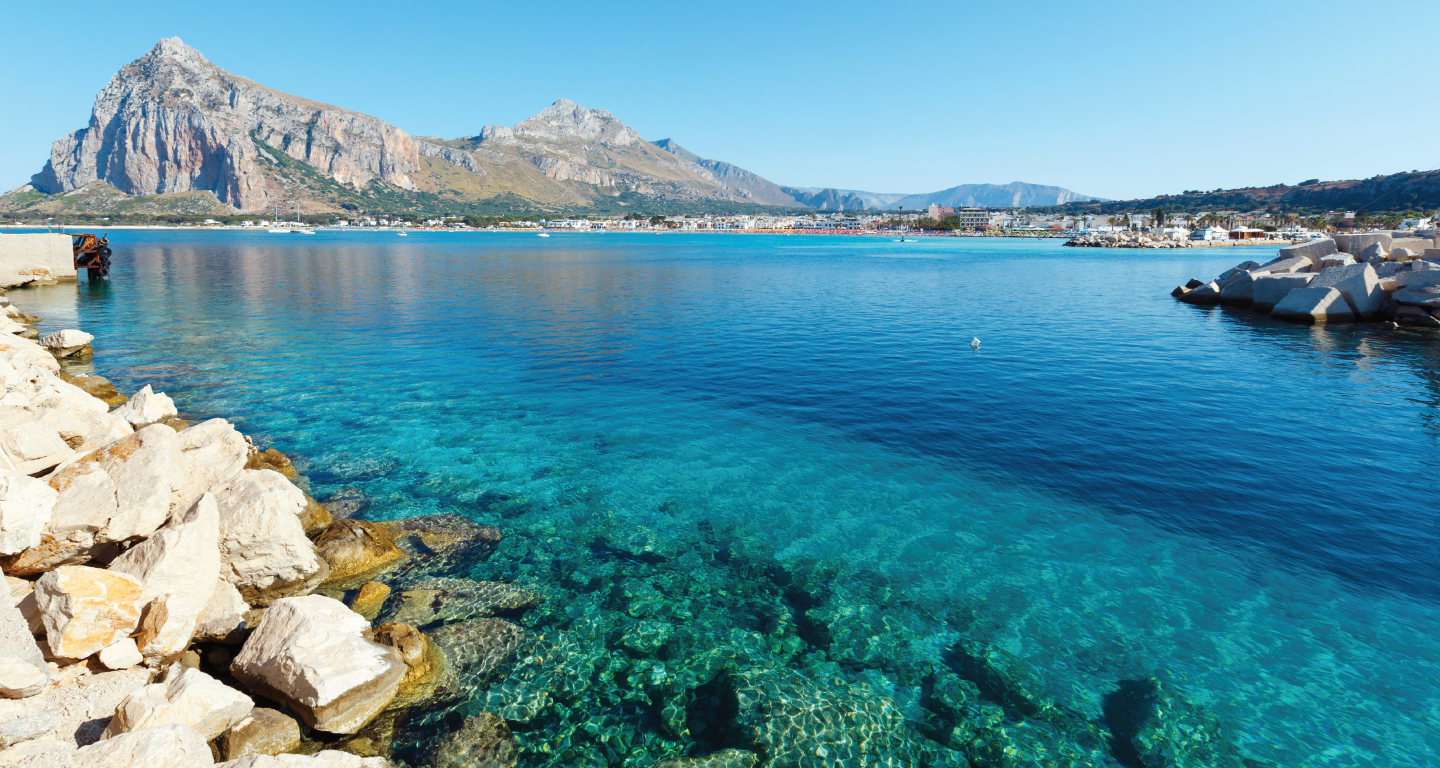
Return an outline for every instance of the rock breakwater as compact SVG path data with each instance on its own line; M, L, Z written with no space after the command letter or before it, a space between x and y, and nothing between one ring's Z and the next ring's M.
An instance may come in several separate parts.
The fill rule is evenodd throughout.
M1189 248L1192 244L1187 240L1179 240L1157 237L1142 233L1118 232L1120 233L1098 233L1075 236L1063 245L1075 247L1129 248Z
M1208 282L1194 279L1170 292L1180 301L1200 305L1246 306L1281 319L1308 323L1376 321L1398 326L1440 327L1440 243L1430 237L1376 232L1320 239L1280 249L1277 257L1265 263L1244 261Z

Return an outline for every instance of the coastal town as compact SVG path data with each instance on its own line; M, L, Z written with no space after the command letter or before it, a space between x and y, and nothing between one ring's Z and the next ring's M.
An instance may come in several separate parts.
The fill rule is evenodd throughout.
M185 224L132 225L103 218L90 224L116 229L166 227L310 233L317 229L344 231L517 231L589 233L628 232L704 232L1053 238L1064 238L1069 245L1102 247L1206 247L1306 241L1325 236L1330 231L1358 230L1355 211L1332 211L1317 216L1281 215L1265 211L1242 212L1230 210L1177 214L1160 211L1116 213L1105 217L1028 211L1024 209L958 208L933 204L920 211L842 211L784 215L722 214L655 216L636 214L617 217L575 216L548 218L536 215L484 217L470 216L427 217L413 216L306 217L289 220L257 218L207 219ZM1434 226L1432 217L1419 217L1400 220L1398 230L1422 230ZM52 218L41 221L12 221L10 226L34 226L63 229L67 223Z

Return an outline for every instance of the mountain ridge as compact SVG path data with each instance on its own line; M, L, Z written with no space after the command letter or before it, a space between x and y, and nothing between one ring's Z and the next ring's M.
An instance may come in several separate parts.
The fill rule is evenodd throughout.
M93 200L113 200L113 190L134 196L209 192L230 211L261 211L300 200L313 210L362 210L403 201L413 211L425 206L476 207L517 199L538 210L667 205L742 207L753 205L844 210L894 208L900 200L938 197L966 188L998 185L966 185L927 195L882 194L838 189L782 186L732 163L701 157L668 138L651 143L607 110L587 108L563 97L514 127L484 125L477 134L456 139L412 135L378 118L270 88L220 68L177 37L160 40L145 55L118 70L97 95L87 125L55 141L48 160L29 186L50 196L75 192L103 182ZM1027 189L1052 191L1054 204L1089 198L1060 188L1021 184ZM1039 200L1035 195L1011 195L1009 199Z

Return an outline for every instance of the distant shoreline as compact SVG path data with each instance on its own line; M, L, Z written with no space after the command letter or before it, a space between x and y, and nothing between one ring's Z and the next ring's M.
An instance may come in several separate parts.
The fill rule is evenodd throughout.
M594 230L533 228L460 229L445 228L325 227L314 227L315 232L348 233L498 234L667 234L851 236L897 238L977 238L1000 239L1071 239L1075 233L1001 233L851 230L773 229L598 229ZM175 231L198 232L234 232L271 235L292 233L273 233L262 227L215 226L125 225L91 227L66 225L63 229L71 232L110 231ZM1188 241L1191 248L1282 246L1294 244L1289 240L1240 240ZM37 226L10 226L6 230L58 232L62 228Z

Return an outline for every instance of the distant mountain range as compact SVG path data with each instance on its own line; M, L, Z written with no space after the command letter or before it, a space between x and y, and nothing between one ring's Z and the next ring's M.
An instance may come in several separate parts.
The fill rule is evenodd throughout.
M912 195L780 186L734 164L701 157L668 138L651 143L611 114L563 99L514 127L485 126L476 135L455 139L414 136L373 116L279 92L220 69L177 38L168 38L116 73L96 98L88 126L54 142L49 160L29 185L0 197L0 210L121 212L160 210L209 213L264 210L299 200L309 212L351 210L419 211L625 209L642 212L679 206L715 210L776 206L830 210L920 209L930 204L991 207L1057 205L1094 199L1062 188L1027 184L964 185L933 193ZM146 197L144 205L128 204L126 199Z

